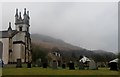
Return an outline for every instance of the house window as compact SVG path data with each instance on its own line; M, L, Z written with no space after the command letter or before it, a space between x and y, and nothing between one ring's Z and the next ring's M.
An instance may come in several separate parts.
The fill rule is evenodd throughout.
M27 30L29 33L29 28L27 26Z
M22 31L22 27L20 25L19 30L20 31Z

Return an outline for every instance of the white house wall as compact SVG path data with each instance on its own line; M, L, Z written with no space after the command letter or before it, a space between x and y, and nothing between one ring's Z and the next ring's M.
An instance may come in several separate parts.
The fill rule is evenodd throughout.
M23 25L23 31L27 31L27 29L28 25L24 24Z
M25 56L25 45L21 44L21 58L22 62L24 62Z
M24 24L18 24L20 25L16 25L16 30L19 31L19 27L22 26L22 31L27 31L27 29L28 25Z
M20 56L21 52L21 44L14 44L13 47L13 57L14 57L13 61L16 62L17 60L17 59L21 58L21 54Z
M3 52L2 59L4 63L4 64L8 64L8 56L9 52L8 54L9 46L9 38L0 38L0 40L3 44Z
M13 41L21 41L25 42L25 32L20 32L16 34L13 38L14 38Z

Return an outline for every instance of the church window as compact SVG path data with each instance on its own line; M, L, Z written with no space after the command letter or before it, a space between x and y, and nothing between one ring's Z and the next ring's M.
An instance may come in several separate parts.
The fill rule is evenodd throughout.
M27 26L27 30L29 33L29 28Z
M20 25L19 30L20 31L22 31L22 27Z

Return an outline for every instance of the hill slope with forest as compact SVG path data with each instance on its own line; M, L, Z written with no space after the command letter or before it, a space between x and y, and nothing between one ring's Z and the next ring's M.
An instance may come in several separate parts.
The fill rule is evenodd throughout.
M78 47L65 42L62 40L58 39L48 36L40 34L33 34L31 35L32 41L32 42L44 48L46 48L50 49L54 47L56 47L60 49L61 50L79 50L83 48L79 47Z
M31 34L32 42L33 44L38 46L39 48L43 48L48 50L49 51L53 48L55 47L59 49L61 54L65 57L70 57L68 58L73 57L74 57L78 59L79 57L79 56L83 55L91 58L94 58L94 60L99 61L109 61L117 57L116 56L114 53L105 51L103 50L93 50L93 51L85 49L81 47L75 46L71 44L67 43L62 40L58 39L48 36L40 34Z

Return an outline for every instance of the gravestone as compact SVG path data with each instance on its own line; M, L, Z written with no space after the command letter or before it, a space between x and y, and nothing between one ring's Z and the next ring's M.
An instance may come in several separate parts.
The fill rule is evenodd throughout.
M22 64L21 59L17 59L16 68L21 68L22 66Z
M3 62L0 58L0 68L4 67L3 66Z
M28 62L27 64L27 68L31 68L31 62Z
M36 67L36 63L34 62L32 62L32 67Z
M112 62L108 65L110 65L110 70L118 70L117 65L117 63L116 62Z
M67 68L66 67L65 63L63 63L62 66L63 69Z
M74 70L75 69L74 64L74 62L70 61L69 66L69 70Z
M79 69L84 69L84 65L82 61L80 61L78 65L79 67Z
M89 68L89 61L86 61L84 64L84 67L87 71Z
M47 63L45 62L43 62L43 68L47 68Z
M90 70L94 70L98 68L97 67L96 64L94 60L91 60L89 63L89 68Z
M53 60L52 64L52 68L55 69L57 69L57 65L58 67L57 62L56 60Z
M115 59L109 62L109 64L110 70L114 70L118 71L118 67L119 63L118 64L119 60L118 58L116 59Z
M41 59L38 59L37 64L38 67L41 67L42 66Z

